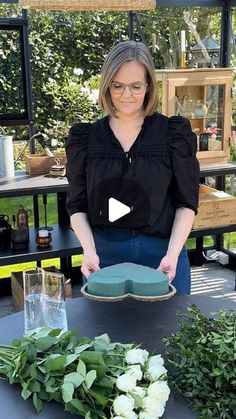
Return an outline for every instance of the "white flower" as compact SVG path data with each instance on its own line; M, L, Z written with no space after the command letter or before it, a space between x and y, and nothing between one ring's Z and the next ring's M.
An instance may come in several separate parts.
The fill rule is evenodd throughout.
M156 364L148 368L147 371L146 375L149 380L152 381L157 381L160 377L161 375L166 374L167 371L164 366L160 364Z
M151 416L157 417L161 417L164 413L164 411L165 403L163 403L157 400L150 396L147 397L143 399L143 411L150 415Z
M120 375L117 379L116 384L119 390L126 392L130 392L131 391L135 388L136 384L136 378L128 373Z
M141 380L143 375L140 365L130 365L128 372L130 375L135 377L137 381Z
M157 355L149 357L148 363L149 367L156 365L164 365L164 361L160 354L158 355Z
M132 349L128 351L125 358L127 363L130 364L139 364L144 365L144 364L148 358L149 354L148 351L144 350L137 348L139 349Z
M112 416L112 419L137 419L138 417L137 413L136 415L134 411L131 411L126 414L128 415L116 416Z
M138 386L136 386L133 390L132 395L133 393L136 394L143 399L145 397L146 393L146 389Z
M81 91L82 94L89 95L91 92L89 88L90 87L84 86L83 86L80 91Z
M134 400L131 398L124 395L120 395L114 400L113 404L114 412L118 415L122 415L122 416L126 415L131 412L134 408Z
M122 417L125 419L137 419L138 417L138 415L133 411L129 411L131 412L127 412L127 414Z
M142 411L139 413L139 414L138 418L141 419L159 419L158 416L152 416Z
M57 139L53 138L52 140L51 138L51 147L56 147L58 143Z
M69 85L72 87L76 87L77 85L77 83L73 81L69 82Z
M92 89L91 91L91 95L93 103L97 103L99 98L99 90L97 89Z
M168 385L167 382L163 381L156 381L149 386L148 391L148 395L157 400L163 403L165 403L168 399L170 394L170 390Z
M74 75L78 76L83 75L84 72L83 71L81 68L74 68L73 72L74 74Z
M146 413L142 411L141 413L140 411L138 418L141 419L159 419L158 416L153 416Z

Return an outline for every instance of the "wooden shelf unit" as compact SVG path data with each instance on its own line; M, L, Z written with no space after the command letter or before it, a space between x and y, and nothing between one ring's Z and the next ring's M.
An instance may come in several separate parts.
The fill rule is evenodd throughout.
M208 164L227 161L229 156L229 147L231 135L231 125L232 103L231 95L233 82L232 68L203 68L189 69L175 69L156 70L156 77L161 98L162 106L161 112L168 116L177 115L181 115L189 119L193 130L198 135L198 145L202 146L205 134L206 145L207 151L198 151L197 156L199 160L202 164ZM199 117L195 109L202 104L205 108L205 115ZM217 135L206 131L212 127L217 129ZM182 110L177 109L177 102L182 105Z

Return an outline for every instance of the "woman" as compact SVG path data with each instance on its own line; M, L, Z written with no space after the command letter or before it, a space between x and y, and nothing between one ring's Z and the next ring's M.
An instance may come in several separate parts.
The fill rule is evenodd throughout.
M124 41L113 47L106 59L102 68L99 101L101 108L108 115L94 123L78 123L71 127L66 148L68 161L67 170L69 184L67 207L73 229L79 240L84 252L84 257L81 271L86 278L93 272L116 263L131 262L158 269L166 273L177 289L178 294L189 294L191 285L189 261L184 245L192 226L198 203L199 166L196 157L196 136L191 130L190 123L184 118L175 116L170 118L156 112L157 98L154 66L150 53L144 44L133 41ZM129 212L122 216L113 215L120 204L127 206ZM114 202L117 207L111 209Z

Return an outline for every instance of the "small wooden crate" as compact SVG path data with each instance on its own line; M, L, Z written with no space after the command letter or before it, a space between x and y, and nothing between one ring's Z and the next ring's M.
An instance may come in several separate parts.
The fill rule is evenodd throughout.
M23 272L21 271L19 272L12 272L11 275L11 287L13 304L16 311L20 311L24 310L24 300L23 279ZM70 282L65 284L65 297L68 298L72 298L72 287ZM45 270L51 272L55 272L60 273L60 271L54 266L50 266L52 267L42 268Z
M66 163L66 156L64 152L57 152L59 153L54 153L54 156L51 156L39 154L35 154L25 155L26 171L28 173L32 175L34 174L36 175L45 174L49 173L50 168L52 165L56 165L55 157L56 158L61 158L60 165L65 165Z
M196 215L193 226L194 229L203 229L229 225L236 224L236 200L233 196L205 185L200 185L199 202L198 214Z

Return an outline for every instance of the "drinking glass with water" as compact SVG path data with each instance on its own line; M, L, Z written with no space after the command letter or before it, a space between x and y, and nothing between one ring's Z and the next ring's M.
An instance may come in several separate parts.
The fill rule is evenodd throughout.
M23 272L24 294L24 309L25 331L25 335L28 335L36 331L41 327L45 326L42 310L42 291L43 277L44 271L40 268L29 269Z
M63 332L68 330L67 319L65 305L64 280L64 275L61 273L59 273L44 271L44 275L42 291L43 296L42 301L42 306L44 321L45 325L53 329L61 328Z
M36 331L42 327L49 327L53 329L61 328L63 332L68 330L65 305L64 282L64 275L61 273L49 272L39 268L30 269L23 272L24 288L24 299L25 321L25 335L28 335Z

